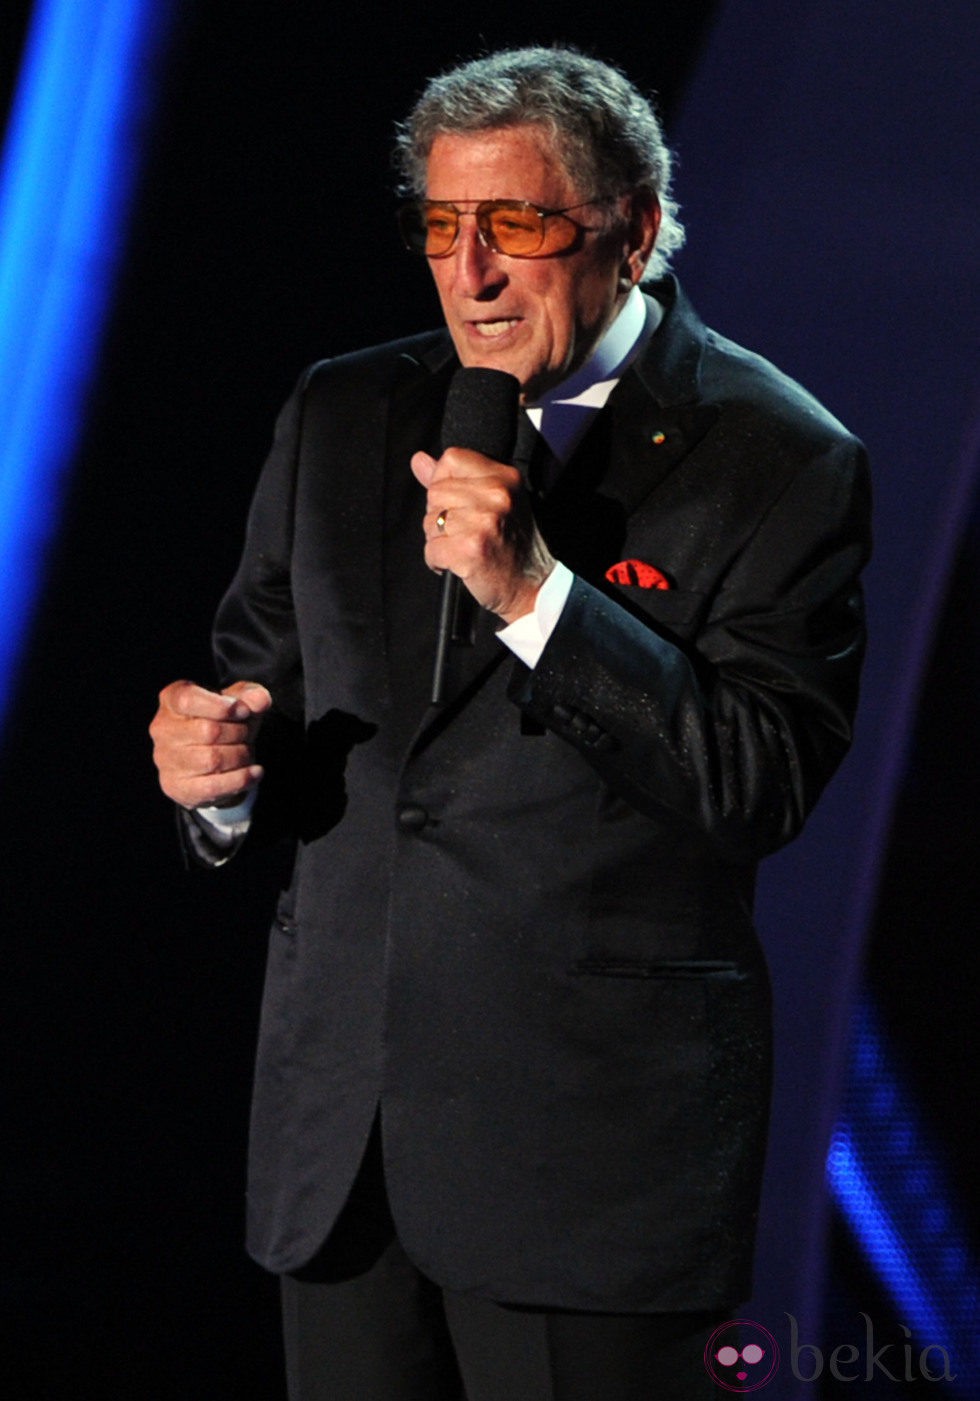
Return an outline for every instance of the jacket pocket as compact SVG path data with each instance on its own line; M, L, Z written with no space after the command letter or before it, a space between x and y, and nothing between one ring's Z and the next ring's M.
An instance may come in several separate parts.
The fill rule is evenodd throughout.
M645 960L629 958L586 957L576 961L569 970L576 975L641 979L742 981L747 975L736 962L727 960L700 960L678 959Z

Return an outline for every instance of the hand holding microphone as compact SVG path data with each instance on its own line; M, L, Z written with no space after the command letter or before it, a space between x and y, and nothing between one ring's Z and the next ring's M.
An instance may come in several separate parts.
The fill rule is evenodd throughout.
M555 563L538 531L520 472L509 464L516 437L519 386L516 378L501 371L478 368L459 369L451 385L443 421L443 453L438 460L421 451L412 457L412 470L429 493L424 523L426 563L445 575L443 609L446 631L440 650L446 647L452 616L452 594L458 578L476 601L508 623L533 610L536 595Z

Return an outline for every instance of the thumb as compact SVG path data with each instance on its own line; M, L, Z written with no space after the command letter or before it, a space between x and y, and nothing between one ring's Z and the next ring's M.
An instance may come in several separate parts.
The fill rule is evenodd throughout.
M271 708L273 702L271 694L266 687L257 682L243 681L238 681L223 690L221 694L236 697L240 703L246 706L251 715L261 715Z
M419 450L411 457L411 467L415 476L422 486L428 489L431 483L437 464L436 460L427 453Z

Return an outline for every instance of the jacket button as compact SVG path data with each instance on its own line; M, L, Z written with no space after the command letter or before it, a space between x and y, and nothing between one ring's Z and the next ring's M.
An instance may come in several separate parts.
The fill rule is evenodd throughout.
M427 825L429 818L427 810L422 806L415 804L404 804L399 807L397 814L397 824L403 831L416 832L420 831Z

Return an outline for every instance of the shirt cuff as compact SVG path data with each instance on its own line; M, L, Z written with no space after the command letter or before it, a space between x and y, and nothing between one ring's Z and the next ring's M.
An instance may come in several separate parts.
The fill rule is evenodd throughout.
M533 611L524 615L497 632L497 637L531 669L536 666L555 627L566 602L574 579L574 573L557 561L552 571L538 592Z
M258 789L254 788L247 792L241 802L233 806L206 805L193 809L194 819L205 829L208 836L218 847L229 847L242 840L249 830L252 812L257 797Z

